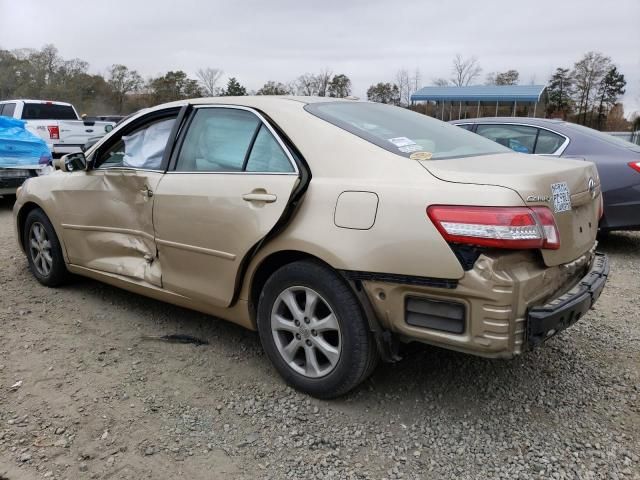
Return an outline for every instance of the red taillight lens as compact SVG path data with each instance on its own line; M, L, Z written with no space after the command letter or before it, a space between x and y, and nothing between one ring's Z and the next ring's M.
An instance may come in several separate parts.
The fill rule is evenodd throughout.
M599 220L603 217L604 213L603 195L601 192L599 198L599 203L598 218Z
M50 139L58 140L59 138L59 127L57 126L47 126L47 128L49 133Z
M448 242L469 244L488 247L514 249L527 249L538 248L557 249L560 245L559 235L553 215L547 207L489 207L436 205L428 207L427 214L436 227Z
M546 207L532 207L531 209L535 214L543 231L544 236L542 248L549 249L558 249L560 246L560 238L555 219L550 209Z
M640 173L640 161L637 161L633 162L629 162L628 165L633 169Z

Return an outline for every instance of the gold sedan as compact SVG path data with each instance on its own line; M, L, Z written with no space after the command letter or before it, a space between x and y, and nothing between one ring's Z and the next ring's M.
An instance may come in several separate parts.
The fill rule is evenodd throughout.
M71 273L93 278L137 293L208 313L258 331L265 351L282 377L295 387L318 397L336 397L354 388L372 372L379 358L395 362L402 342L417 341L486 357L509 358L533 347L572 324L591 308L604 286L608 270L606 258L593 250L602 205L598 173L590 162L523 156L467 131L402 108L359 101L301 97L223 97L170 103L142 111L123 122L86 152L63 156L54 174L28 180L20 190L14 209L17 237L36 279L46 286L58 286Z

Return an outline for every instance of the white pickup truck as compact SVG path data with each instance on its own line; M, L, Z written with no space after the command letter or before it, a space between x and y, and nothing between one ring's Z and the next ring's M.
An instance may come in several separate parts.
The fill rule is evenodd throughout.
M70 103L39 100L31 100L21 99L0 101L0 115L24 120L29 131L42 138L48 145L54 157L74 152L81 151L82 147L90 138L101 137L115 126L115 122L99 121L85 121L81 119L73 106Z

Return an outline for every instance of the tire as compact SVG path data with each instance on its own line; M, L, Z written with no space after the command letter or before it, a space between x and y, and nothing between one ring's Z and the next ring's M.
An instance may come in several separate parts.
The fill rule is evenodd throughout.
M370 375L377 363L378 355L376 344L358 300L346 282L333 270L316 262L304 260L286 265L275 272L266 282L259 298L257 323L261 341L267 355L278 372L289 385L312 396L325 399L338 397L353 389Z
M49 287L55 287L64 283L69 277L58 238L52 225L46 214L40 209L33 209L27 216L23 231L24 248L28 258L29 268L36 279L42 284Z

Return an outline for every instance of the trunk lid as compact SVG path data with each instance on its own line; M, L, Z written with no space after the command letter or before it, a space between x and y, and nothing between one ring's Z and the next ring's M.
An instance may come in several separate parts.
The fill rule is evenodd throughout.
M548 206L553 213L560 236L560 248L556 250L541 249L542 256L547 266L553 266L573 261L591 249L595 241L598 226L600 201L600 182L595 164L583 161L530 155L504 153L500 154L452 159L419 161L423 167L438 179L449 182L498 186L514 190L522 199L525 206ZM490 198L486 198L486 205L496 206ZM570 207L566 201L566 190L570 199Z

